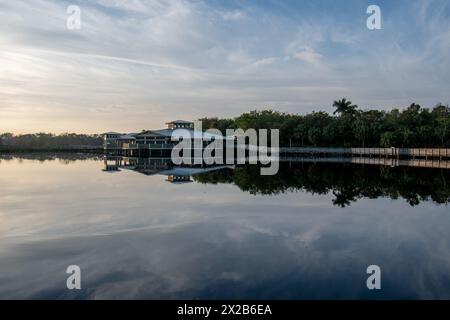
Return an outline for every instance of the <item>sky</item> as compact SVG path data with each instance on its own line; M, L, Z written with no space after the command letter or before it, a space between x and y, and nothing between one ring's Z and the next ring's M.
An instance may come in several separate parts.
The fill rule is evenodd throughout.
M272 109L301 114L321 110L331 112L333 100L346 97L363 108L389 109L406 106L414 102L427 106L450 102L450 0L345 0L335 1L307 0L303 1L271 0L246 1L240 0L212 1L150 0L53 0L0 0L0 132L28 133L35 132L66 132L99 133L111 130L125 132L162 128L165 122L176 119L193 120L204 116L233 117L250 110ZM380 6L382 21L381 30L369 30L366 25L368 5ZM77 5L81 11L81 29L67 28L67 7Z

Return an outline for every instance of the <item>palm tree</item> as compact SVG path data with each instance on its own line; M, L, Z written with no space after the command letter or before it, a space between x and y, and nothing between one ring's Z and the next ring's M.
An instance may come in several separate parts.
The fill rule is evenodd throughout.
M340 100L334 101L333 106L337 109L332 113L335 114L339 113L340 115L353 114L355 113L357 106L351 104L353 103L345 98L343 98Z

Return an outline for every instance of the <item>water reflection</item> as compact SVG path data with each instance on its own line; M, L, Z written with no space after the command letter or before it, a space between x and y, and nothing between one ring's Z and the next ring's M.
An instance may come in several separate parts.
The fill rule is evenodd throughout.
M12 161L16 160L19 161L28 160L40 162L53 161L58 161L62 163L68 164L72 162L79 161L97 160L99 161L103 159L103 155L95 153L88 153L56 152L32 152L30 153L24 152L20 153L8 153L0 154L0 163L3 161Z
M136 166L117 166L118 172L104 172L104 161L100 158L74 160L66 164L58 160L38 161L14 157L0 162L0 244L0 298L93 299L112 298L165 299L267 298L286 299L345 298L450 298L450 217L446 205L435 205L448 199L448 172L440 169L425 169L410 167L380 167L370 165L283 162L279 176L261 177L256 167L221 168L195 168L151 167L152 163L131 163ZM366 287L366 267L373 263L382 268L382 291L368 291ZM66 267L73 263L82 268L82 291L66 290ZM357 201L344 208L337 208L332 201L343 192ZM404 199L420 199L411 206Z
M314 194L327 194L331 192L334 196L333 205L344 207L362 198L375 199L381 197L387 197L393 199L403 198L412 206L417 205L421 202L430 200L438 204L447 204L450 199L450 170L443 170L402 167L366 166L352 164L310 163L282 163L278 175L271 177L258 175L258 169L250 166L238 167L234 170L230 170L205 174L194 177L198 181L204 183L232 183L238 186L241 190L255 194L271 195L296 191L304 191Z
M104 157L105 171L113 172L121 169L129 169L147 175L160 174L170 176L166 181L173 182L191 181L191 175L194 181L206 184L234 184L244 191L252 194L271 195L290 192L302 191L314 194L324 195L330 193L334 195L333 204L340 207L346 207L362 198L375 199L381 197L387 197L391 199L404 198L412 207L423 201L432 201L437 204L447 204L450 199L450 169L446 169L449 161L436 161L357 158L331 158L313 159L309 158L285 160L280 163L280 170L276 176L260 176L260 168L254 165L238 166L192 167L184 168L174 167L170 159L158 158L138 158Z

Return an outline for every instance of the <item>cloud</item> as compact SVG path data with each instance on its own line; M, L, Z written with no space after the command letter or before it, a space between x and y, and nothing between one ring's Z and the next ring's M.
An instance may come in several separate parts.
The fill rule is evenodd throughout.
M0 33L0 129L18 132L49 130L58 132L67 130L88 132L113 130L124 131L156 127L173 117L192 119L205 116L235 116L252 108L260 109L269 106L283 111L303 113L316 109L331 110L331 102L338 96L348 96L362 105L375 105L386 108L405 105L413 101L426 105L449 101L448 89L450 60L448 5L442 1L416 2L412 7L400 1L388 9L383 7L383 30L372 32L365 27L365 8L344 1L337 5L341 10L330 11L315 3L270 4L263 2L247 2L244 7L240 2L181 1L177 0L120 1L92 0L81 2L82 30L66 30L67 1L39 0L32 3L21 1L1 3L0 18L4 23ZM106 110L111 105L129 106L105 118L103 114L92 114L87 110ZM57 114L59 121L46 122L45 118L54 119ZM32 110L41 110L38 118Z
M268 57L270 58L266 58L260 59L258 60L253 63L253 66L257 67L262 66L266 66L271 65L277 62L280 59L277 57Z
M322 55L316 52L311 48L307 47L307 48L294 54L294 58L301 60L314 65L319 65L321 61L322 57Z
M233 11L228 11L220 12L220 14L225 21L233 21L245 19L246 15L243 11L235 10Z

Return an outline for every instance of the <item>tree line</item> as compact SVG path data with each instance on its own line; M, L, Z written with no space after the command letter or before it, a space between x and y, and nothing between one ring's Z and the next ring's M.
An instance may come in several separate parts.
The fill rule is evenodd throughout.
M225 134L226 129L280 129L280 146L311 147L438 147L450 147L450 107L441 103L432 108L426 108L414 103L402 110L396 108L389 111L375 110L363 110L345 98L333 102L334 110L333 114L321 111L311 113L304 115L292 114L271 110L251 111L234 118L201 118L204 129L212 128L219 129ZM15 135L11 133L0 133L0 150L11 149L85 149L102 147L102 136L97 134L91 135L68 133L57 135L46 133Z
M15 135L11 133L4 133L0 135L0 150L31 150L35 149L44 150L46 149L51 150L62 150L77 149L82 150L87 149L102 148L102 135L92 135L68 133L57 135L49 133L24 134L20 135Z
M231 119L211 118L202 118L203 128L215 128L221 130L224 134L226 129L232 129L241 128L245 130L250 128L259 129L280 129L280 146L349 147L450 147L450 107L440 103L433 108L425 108L415 103L402 110L396 108L389 111L373 110L362 110L345 98L332 103L335 109L333 114L321 111L303 115L284 113L272 110L252 111Z

